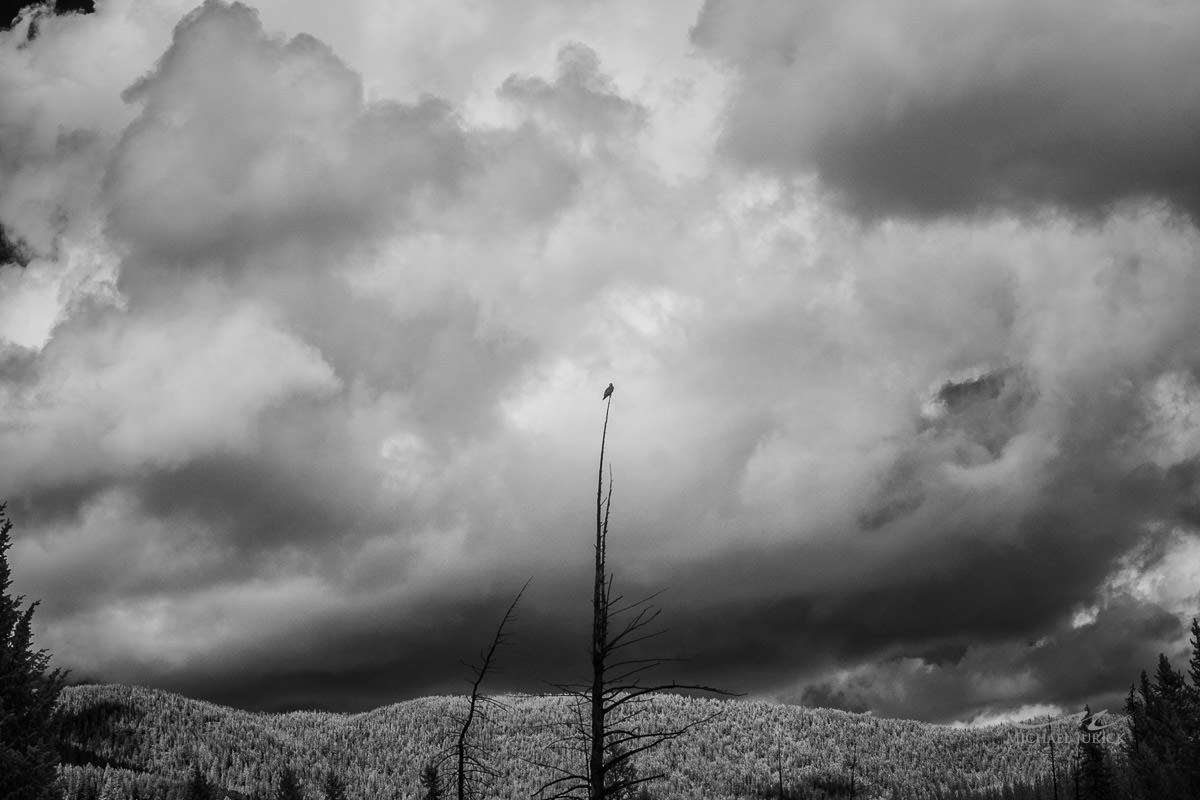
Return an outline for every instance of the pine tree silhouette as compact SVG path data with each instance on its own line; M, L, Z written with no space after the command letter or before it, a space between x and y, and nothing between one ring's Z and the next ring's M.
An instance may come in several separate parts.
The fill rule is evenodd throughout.
M441 800L443 794L441 777L437 765L433 763L428 763L423 768L419 779L421 786L424 791L423 800Z
M11 596L9 592L12 582L7 553L12 544L10 534L14 523L7 517L6 504L0 504L0 796L9 800L58 800L62 795L57 780L58 763L56 703L63 684L63 672L49 669L50 653L33 647L31 621L38 603L34 602L23 608L24 596Z
M212 788L206 777L197 764L193 763L184 795L184 800L211 800L213 793Z
M1087 722L1093 717L1090 707L1085 705L1085 715L1078 728L1079 738L1079 764L1081 795L1082 800L1113 800L1113 780L1109 756L1103 744L1102 732L1098 734L1087 729Z
M1153 679L1143 670L1136 690L1132 687L1124 708L1131 724L1125 748L1130 794L1137 800L1188 800L1200 796L1200 683L1200 622L1192 620L1192 654L1187 675L1175 669L1164 655L1160 655Z
M323 791L325 800L347 800L345 784L338 774L331 769L327 775L323 785Z
M298 780L295 771L289 766L285 766L280 773L279 783L276 795L276 800L304 800L304 795L300 788Z

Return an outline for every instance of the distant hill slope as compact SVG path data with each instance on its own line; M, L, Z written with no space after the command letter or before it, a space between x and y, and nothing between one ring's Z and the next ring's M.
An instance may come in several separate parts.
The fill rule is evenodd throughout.
M318 799L320 780L332 768L345 778L351 798L416 798L420 768L451 742L455 715L466 701L458 697L428 697L353 715L313 712L274 714L244 712L151 689L114 685L69 686L62 694L65 747L63 778L68 800L91 797L108 784L110 796L170 799L178 796L193 762L229 797L271 796L280 768L290 764L299 774L309 797ZM646 724L674 726L716 715L691 734L651 752L636 765L642 775L661 771L669 776L648 786L654 798L747 798L774 796L780 761L785 784L805 797L848 796L852 761L857 798L934 798L958 790L1028 782L1050 773L1045 747L1019 738L1015 726L962 729L827 710L775 704L662 696L653 699L646 708ZM553 772L544 765L564 760L551 746L565 733L561 724L572 712L568 699L555 696L506 696L479 729L501 778L489 795L498 798L529 798ZM1059 745L1060 775L1065 775L1074 748ZM1061 723L1055 731L1067 738L1073 734L1071 723Z

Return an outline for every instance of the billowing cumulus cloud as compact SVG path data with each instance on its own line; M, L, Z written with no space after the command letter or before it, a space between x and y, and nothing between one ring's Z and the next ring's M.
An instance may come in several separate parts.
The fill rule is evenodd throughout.
M737 75L738 84L728 110L726 149L739 161L764 169L817 173L832 192L857 212L870 216L896 214L924 216L1001 208L1030 209L1046 203L1100 213L1124 198L1163 197L1194 217L1200 216L1200 161L1193 143L1200 116L1200 82L1190 64L1200 28L1200 11L1188 2L1141 3L1128 1L1034 0L1000 4L985 2L762 2L750 4L715 0L706 3L692 32L697 44L721 58Z
M409 205L451 191L469 160L463 135L447 104L430 97L411 105L382 102L364 106L360 79L318 40L302 34L284 42L267 36L249 7L207 4L177 26L172 44L155 69L124 92L126 101L142 106L141 114L126 130L105 176L112 235L130 242L155 265L210 260L242 262L248 253L291 243L301 249L346 247L339 239L369 236L378 220L399 218Z
M616 382L609 446L616 476L611 559L629 595L667 587L664 647L684 657L676 675L745 691L930 719L990 718L1024 708L1109 703L1159 650L1177 653L1196 595L1200 454L1200 232L1177 212L1193 203L1180 131L1192 109L1186 70L1172 92L1140 93L1196 39L1175 5L1138 13L1110 4L1081 22L1074 47L1024 37L1060 23L1066 5L942 13L937 36L929 16L858 3L747 15L721 3L652 10L628 2L558 4L526 14L445 6L416 20L368 0L332 17L321 4L112 3L87 16L42 19L0 35L0 226L20 262L0 268L0 487L19 526L13 566L20 590L41 598L40 639L81 676L148 683L247 706L359 708L461 685L456 664L474 654L518 586L531 576L501 688L530 689L580 676L586 640L590 523L603 386ZM1148 59L1096 44L1118 27L1134 39L1166 20L1172 32ZM1123 79L1141 134L1132 139L1106 93ZM1004 124L986 124L971 109L994 109Z

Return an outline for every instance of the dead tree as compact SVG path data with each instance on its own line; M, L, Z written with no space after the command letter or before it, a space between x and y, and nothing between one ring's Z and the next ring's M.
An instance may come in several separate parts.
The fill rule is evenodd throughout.
M1048 734L1047 738L1049 749L1053 794L1053 800L1059 800L1057 767L1055 757L1053 730L1048 728Z
M463 800L477 796L478 791L485 782L498 777L497 772L487 761L482 747L471 734L474 724L481 720L486 722L491 708L504 705L495 699L481 693L482 684L488 675L497 671L497 655L500 648L510 640L506 629L530 581L526 581L506 610L487 649L480 652L478 660L472 664L463 663L473 674L468 680L471 685L466 710L455 719L457 733L453 735L453 743L444 748L427 766L433 768L432 776L437 779L436 792L442 792L438 770L449 761L453 765L454 797Z
M605 392L606 407L601 442L597 485L591 644L590 648L591 680L587 685L559 685L562 692L579 700L571 733L555 744L585 752L582 765L575 770L554 764L541 764L562 773L560 777L543 784L536 794L547 800L562 798L597 800L630 796L635 787L663 777L664 773L637 776L632 759L667 742L679 738L693 728L710 720L711 716L662 729L646 730L641 718L645 703L655 694L674 691L698 691L724 695L732 694L712 687L674 682L642 683L647 673L675 658L639 656L635 649L664 632L652 627L662 610L651 603L661 592L631 602L613 593L614 579L607 567L607 547L613 483L610 467L607 494L604 490L604 460L612 388Z
M778 789L778 796L779 800L785 800L784 778L782 756L782 733L777 731L777 767Z

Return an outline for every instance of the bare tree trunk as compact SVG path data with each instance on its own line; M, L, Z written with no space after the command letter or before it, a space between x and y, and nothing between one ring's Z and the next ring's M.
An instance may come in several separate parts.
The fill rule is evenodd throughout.
M1059 800L1057 766L1056 766L1054 745L1053 730L1052 726L1047 728L1048 734L1048 739L1051 767L1053 794L1053 800Z
M536 794L550 800L561 798L601 800L623 796L650 781L664 777L663 773L637 775L633 758L668 741L674 740L716 716L647 731L638 722L641 709L654 693L689 690L729 695L726 691L700 685L671 682L644 684L641 676L672 659L638 655L632 650L662 633L650 629L661 611L650 603L658 593L633 602L613 593L613 577L607 570L607 541L613 486L610 468L607 494L604 485L605 453L611 398L608 393L598 467L594 553L593 612L590 652L592 672L590 682L559 687L579 701L577 722L570 725L572 733L557 743L571 747L581 745L586 759L575 771L547 763L538 765L558 771L562 776L544 783Z
M456 782L456 800L466 800L469 783L468 775L474 774L476 781L486 774L494 774L477 753L473 753L469 735L472 724L477 717L481 715L481 704L489 699L480 695L480 688L485 678L494 667L496 654L500 646L506 642L505 629L530 581L526 581L511 603L498 626L488 650L482 654L478 666L473 666L474 677L467 711L462 720L455 748L455 755L457 763Z
M777 736L777 763L778 785L778 794L779 800L784 800L784 784L782 760L782 737L780 732Z
M605 783L605 693L604 688L606 651L608 642L607 627L608 619L606 555L607 514L604 510L603 493L603 474L607 427L611 405L611 395L607 398L599 461L596 504L595 567L593 601L593 631L591 651L592 675L590 713L590 746L588 770L590 800L603 800Z

